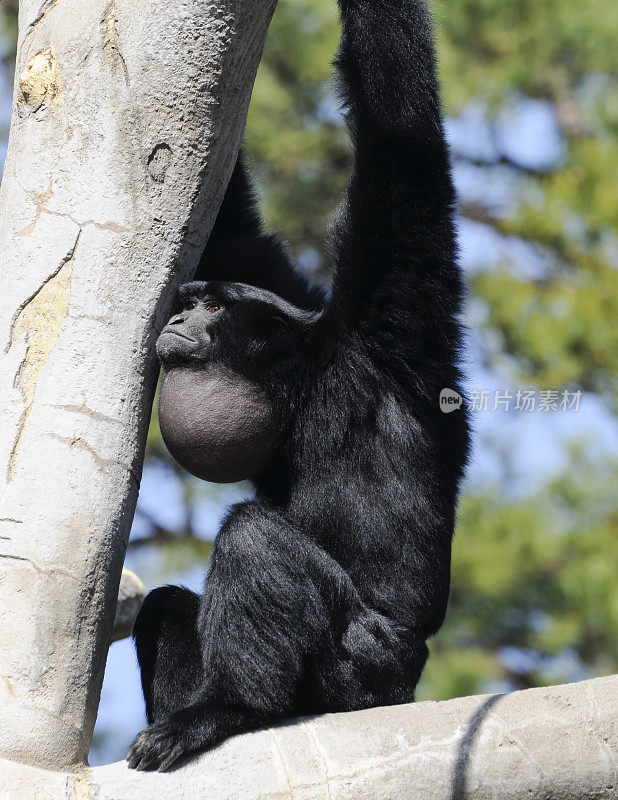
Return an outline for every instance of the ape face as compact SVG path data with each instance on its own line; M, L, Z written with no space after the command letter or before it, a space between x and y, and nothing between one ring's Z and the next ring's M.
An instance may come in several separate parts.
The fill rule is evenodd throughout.
M212 482L225 483L253 478L268 465L276 455L281 436L281 416L273 389L274 373L294 369L294 361L314 315L296 308L269 292L242 284L214 283L191 283L182 288L180 296L181 311L170 319L157 341L157 353L165 371L159 402L159 421L164 440L173 457L187 470L198 477Z
M179 298L180 311L171 318L161 333L156 346L159 359L166 370L183 366L210 369L216 364L226 367L226 371L240 372L261 382L288 357L296 352L316 315L295 307L268 291L240 283L196 282L181 287Z
M175 364L207 363L212 347L212 331L224 310L217 300L207 295L203 299L193 298L188 299L180 313L173 316L161 333L157 342L157 353L162 365L169 367Z

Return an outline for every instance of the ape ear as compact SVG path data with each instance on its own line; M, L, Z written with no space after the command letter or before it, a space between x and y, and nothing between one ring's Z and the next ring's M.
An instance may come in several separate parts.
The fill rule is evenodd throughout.
M283 336L289 336L292 330L290 323L291 322L278 314L270 314L267 316L260 316L252 321L251 328L251 334L259 341L265 340L269 342L272 340L278 340Z
M271 319L273 326L277 329L289 331L297 327L296 321L284 313L282 312L280 313L275 313Z

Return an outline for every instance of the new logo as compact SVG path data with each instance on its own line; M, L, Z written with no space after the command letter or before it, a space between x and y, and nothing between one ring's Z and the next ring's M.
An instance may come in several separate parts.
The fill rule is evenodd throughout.
M439 400L440 410L444 413L450 413L457 410L462 407L463 400L462 396L457 392L449 388L445 388L440 391Z

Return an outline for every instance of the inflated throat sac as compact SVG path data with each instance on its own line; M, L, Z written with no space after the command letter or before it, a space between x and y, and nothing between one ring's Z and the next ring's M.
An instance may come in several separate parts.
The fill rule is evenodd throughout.
M229 483L253 478L261 472L275 456L280 438L280 423L271 403L258 388L246 379L213 370L192 370L184 368L175 368L165 373L159 397L159 424L164 441L175 460L190 473L204 480L219 483Z

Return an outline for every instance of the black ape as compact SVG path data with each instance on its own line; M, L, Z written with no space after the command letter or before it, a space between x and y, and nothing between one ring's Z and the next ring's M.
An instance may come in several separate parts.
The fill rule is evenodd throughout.
M257 498L232 509L218 535L203 596L175 587L160 588L147 597L134 629L150 726L138 736L127 755L131 767L166 769L179 758L230 736L293 715L355 709L410 701L427 657L426 641L442 624L448 599L451 542L457 493L469 442L465 411L442 414L438 399L442 387L459 388L458 353L461 286L453 234L453 194L439 102L429 21L422 0L340 0L343 33L337 63L356 160L348 191L333 228L334 284L330 300L296 273L280 241L264 233L240 162L237 166L197 277L203 280L183 288L181 313L172 320L157 345L169 383L167 432L178 457L198 474L253 476ZM248 464L238 458L240 409L246 409ZM220 387L230 394L227 418ZM170 409L179 403L178 424ZM207 431L194 447L203 425Z

